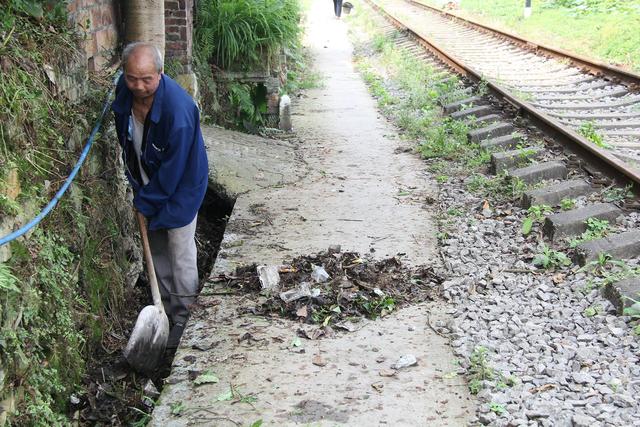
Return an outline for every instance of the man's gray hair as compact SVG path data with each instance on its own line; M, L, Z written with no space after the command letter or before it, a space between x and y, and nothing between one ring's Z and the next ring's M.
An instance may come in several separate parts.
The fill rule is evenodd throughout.
M159 74L163 69L163 60L162 55L160 51L156 46L151 43L145 42L132 42L125 47L122 54L122 60L123 68L125 68L131 54L137 49L142 48L147 50L152 53L155 66L156 70Z

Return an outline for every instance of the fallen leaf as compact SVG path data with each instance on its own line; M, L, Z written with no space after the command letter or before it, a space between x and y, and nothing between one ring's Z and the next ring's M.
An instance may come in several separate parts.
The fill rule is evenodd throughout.
M308 316L308 308L306 305L301 307L296 311L296 315L299 317L307 318Z
M181 402L170 403L171 414L176 416L180 416L186 407L183 402L179 401Z
M552 278L553 282L556 284L560 284L564 282L566 275L561 273L556 273Z
M315 355L312 360L312 363L317 366L322 367L326 366L327 362L319 355Z
M529 391L533 394L543 392L557 387L555 386L557 385L548 383L537 387L531 388Z
M376 382L378 383L373 383L371 386L378 392L382 392L382 391L384 387L384 383L380 382Z
M194 381L194 384L198 385L210 383L218 383L219 379L212 371L208 370L198 376Z
M233 393L231 389L230 389L225 392L222 393L217 396L217 401L228 401L232 399L233 397Z
M490 207L489 203L486 199L483 203L482 209L484 210L485 209L489 209Z

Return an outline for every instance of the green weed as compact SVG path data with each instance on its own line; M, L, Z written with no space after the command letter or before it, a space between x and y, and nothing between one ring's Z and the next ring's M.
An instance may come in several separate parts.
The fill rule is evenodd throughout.
M605 237L609 233L610 229L609 222L606 220L602 220L595 218L590 218L586 220L587 230L581 234L581 236L570 241L570 247L575 248L581 243L592 240L599 239Z
M528 215L523 222L521 231L523 235L528 235L531 231L533 224L544 220L547 214L553 212L552 207L545 205L535 205L528 208Z
M601 148L610 148L610 146L604 142L603 136L598 132L592 122L584 122L578 129L578 133L579 133L588 139L596 145Z
M565 210L570 210L574 208L576 204L575 200L565 198L560 201L560 206L562 210L567 211Z
M631 190L631 186L630 185L623 188L617 187L612 187L605 190L602 195L603 201L610 203L614 203L623 201L628 198L632 198L633 194Z
M299 21L300 17L300 8L298 2L293 0L255 2L250 0L214 0L199 3L194 26L194 50L203 63L212 63L221 68L244 70L261 68L273 62L283 47L289 47L297 41L300 31Z
M552 249L546 245L542 245L541 252L535 255L532 262L534 266L541 267L545 269L552 269L565 267L571 265L571 260L563 252L557 251Z

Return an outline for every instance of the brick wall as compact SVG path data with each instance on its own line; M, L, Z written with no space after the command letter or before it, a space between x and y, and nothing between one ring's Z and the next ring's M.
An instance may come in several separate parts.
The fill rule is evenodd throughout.
M123 38L121 33L122 23L122 0L71 0L68 4L69 19L85 36L82 44L89 71L97 71L112 64L118 51L119 43ZM181 66L183 73L191 72L192 48L193 41L192 34L194 12L194 0L165 0L165 31L166 35L165 56L167 62L175 62Z
M82 42L89 71L97 71L111 64L117 51L119 39L119 25L121 21L120 0L71 0L68 4L69 19L85 36Z
M167 63L176 62L182 66L182 72L187 73L191 71L192 48L193 42L192 36L193 20L194 0L165 0L165 28L166 34L165 55Z

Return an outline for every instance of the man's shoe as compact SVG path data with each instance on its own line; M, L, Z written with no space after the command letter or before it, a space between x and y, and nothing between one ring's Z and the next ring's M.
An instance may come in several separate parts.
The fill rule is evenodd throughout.
M180 342L181 337L184 331L185 325L184 323L175 323L171 329L168 337L167 344L167 349L176 349Z

